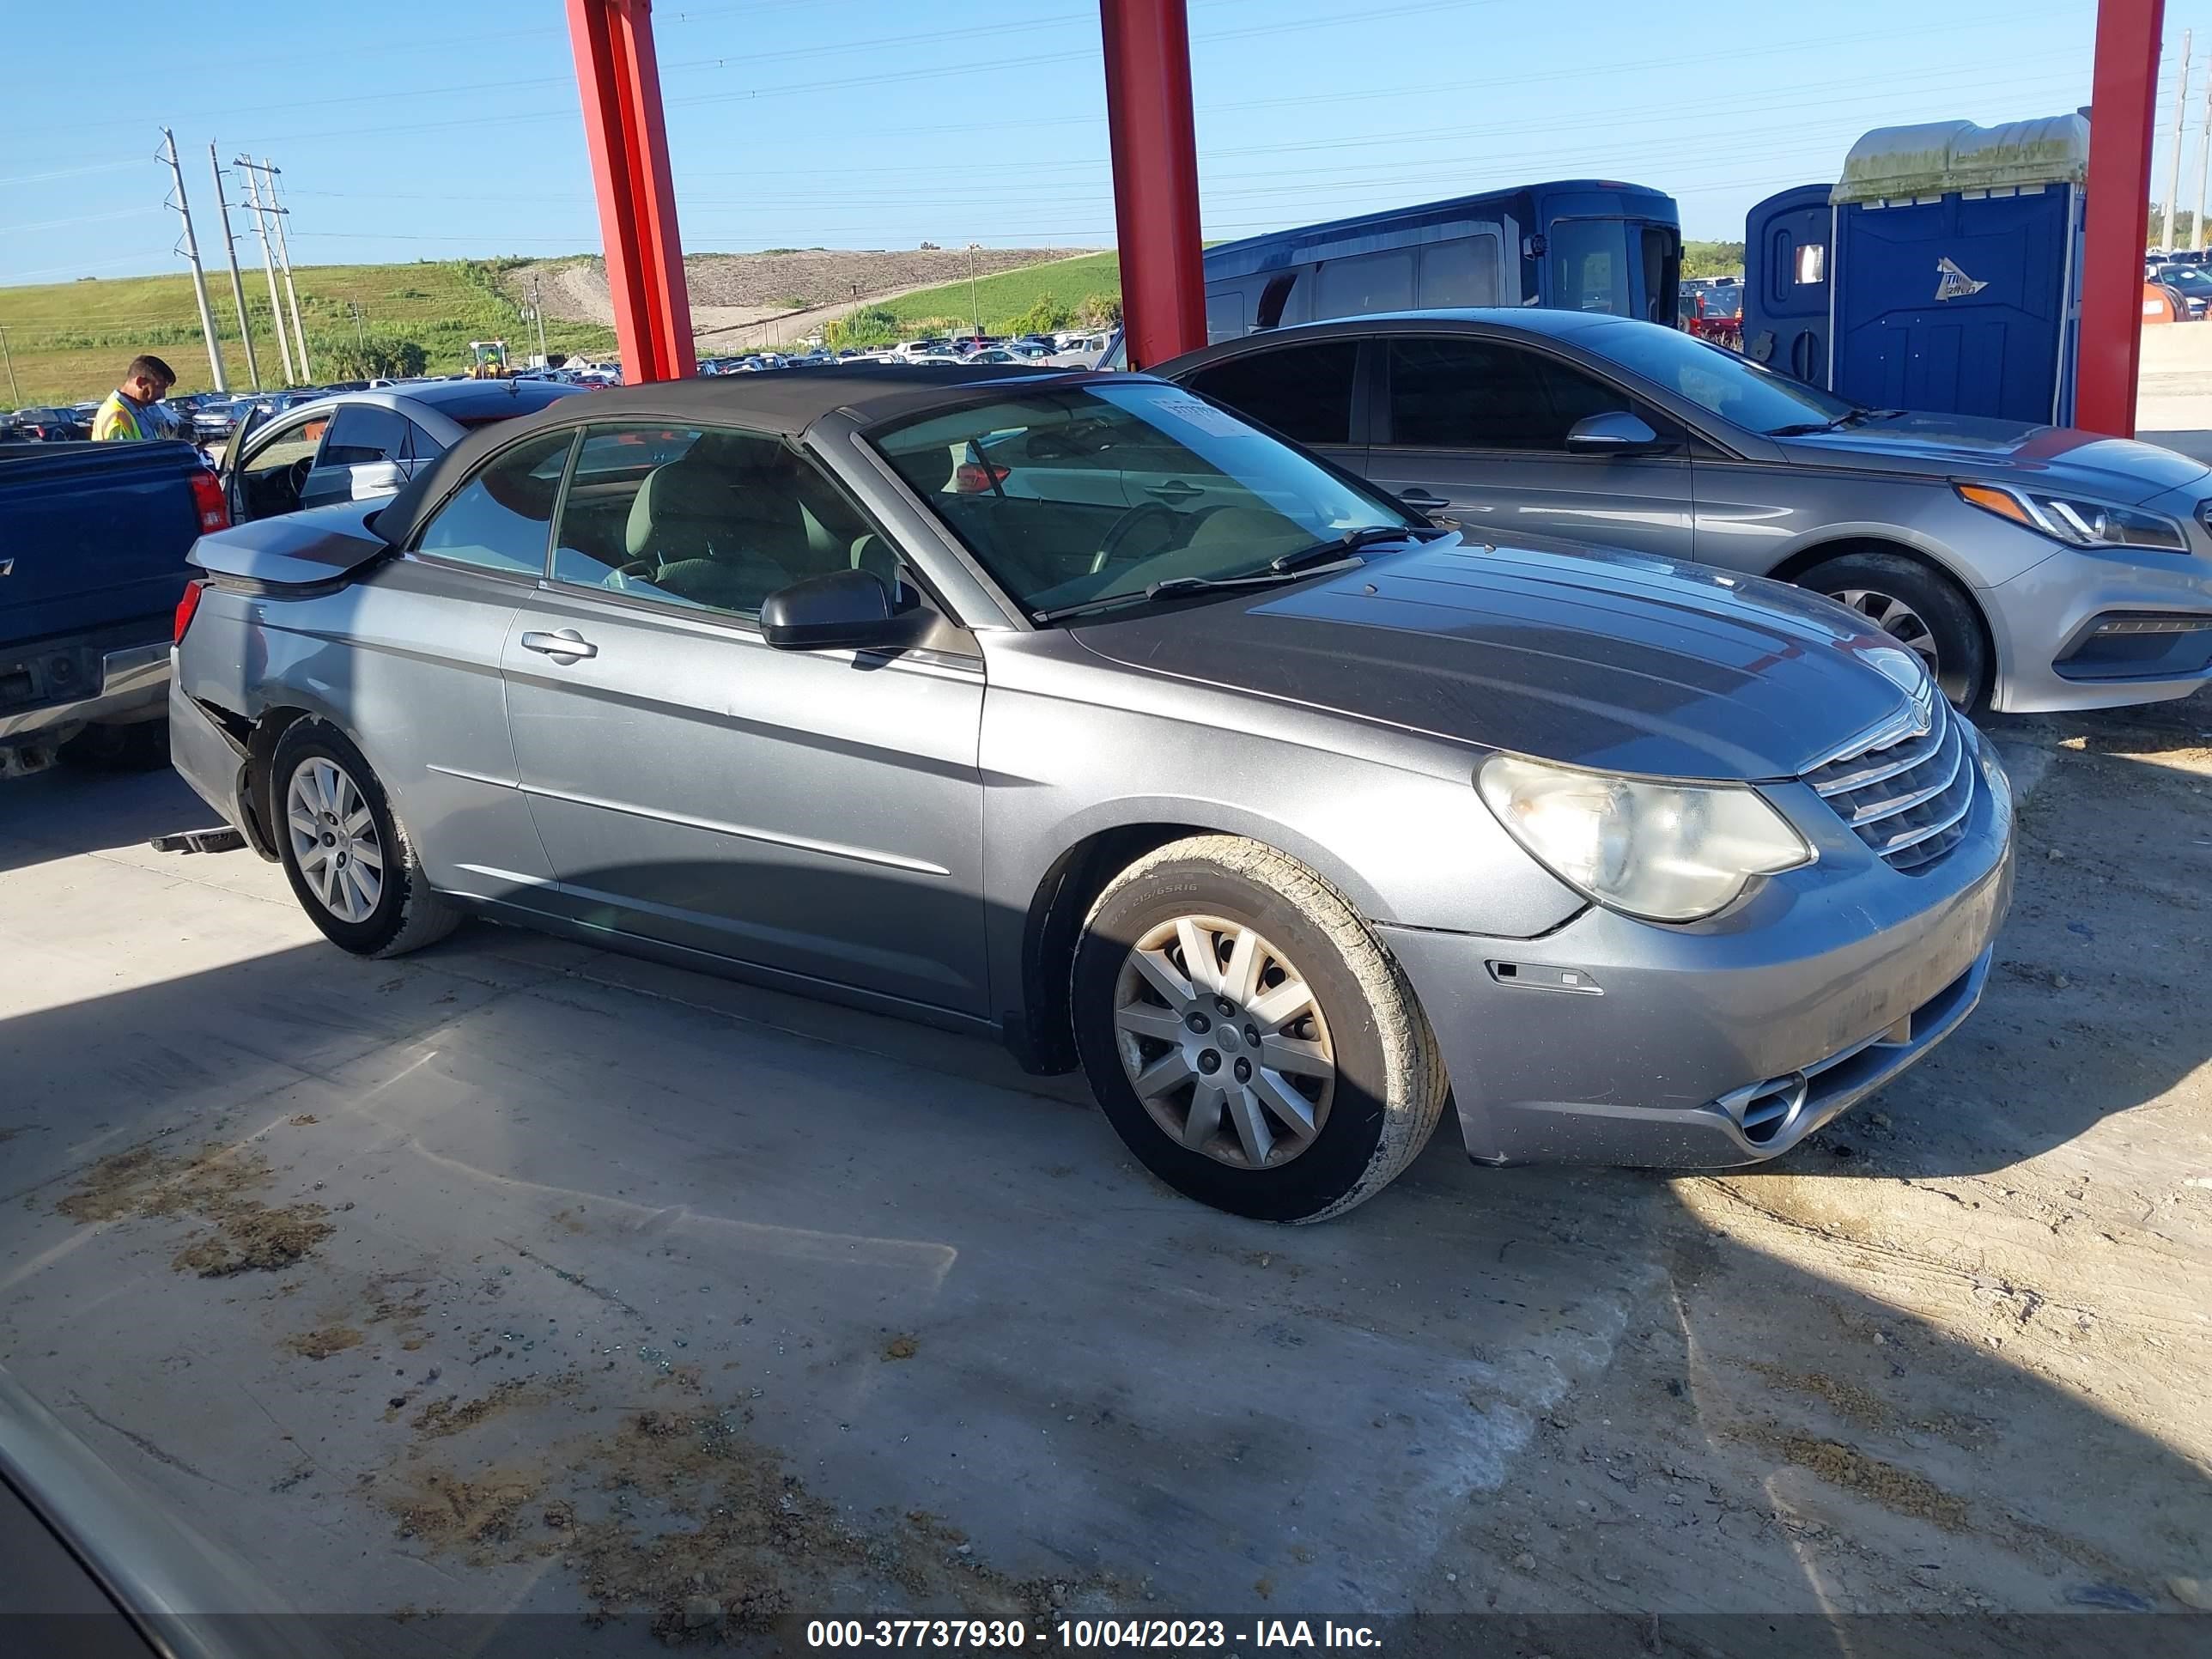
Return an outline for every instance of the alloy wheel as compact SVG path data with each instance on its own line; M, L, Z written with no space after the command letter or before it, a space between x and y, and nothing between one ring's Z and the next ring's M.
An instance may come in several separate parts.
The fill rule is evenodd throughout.
M1160 1129L1179 1145L1235 1169L1279 1167L1311 1146L1326 1123L1337 1081L1334 1048L1322 1010L1304 975L1284 952L1247 926L1215 917L1190 915L1159 924L1143 935L1127 954L1115 990L1113 1020L1117 1054L1136 1097Z
M1857 612L1921 657L1931 680L1940 683L1938 650L1934 632L1913 607L1893 595L1869 589L1853 588L1832 592L1826 596Z
M384 887L384 855L374 818L357 785L340 765L322 756L310 756L294 770L286 792L287 830L296 866L319 902L335 916L351 924L367 921L375 910Z

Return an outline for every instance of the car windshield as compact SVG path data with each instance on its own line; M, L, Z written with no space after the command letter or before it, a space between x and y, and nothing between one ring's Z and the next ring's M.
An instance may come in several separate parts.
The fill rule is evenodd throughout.
M878 452L1012 597L1032 613L1146 592L1158 584L1271 576L1273 562L1370 528L1413 528L1415 521L1385 497L1348 481L1233 415L1172 386L1144 381L1035 389L906 421L870 434Z
M1850 401L1773 372L1721 347L1703 342L1683 331L1651 324L1625 320L1584 330L1574 336L1575 342L1630 373L1692 402L1734 425L1761 434L1838 422L1858 410Z

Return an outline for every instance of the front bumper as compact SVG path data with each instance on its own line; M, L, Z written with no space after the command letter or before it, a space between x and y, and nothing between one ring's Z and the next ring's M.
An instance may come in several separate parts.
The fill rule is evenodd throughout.
M2098 640L2095 630L2105 620L2164 619L2212 624L2212 558L2201 554L2131 553L2126 559L2063 549L1981 595L1997 642L1999 667L1990 707L2006 713L2032 713L2131 706L2186 696L2212 680L2212 626L2202 632ZM2157 644L2158 650L2107 649L2139 644Z
M1839 838L1812 869L1770 882L1732 914L1688 928L1647 925L1595 907L1540 940L1511 940L1390 926L1378 930L1407 972L1442 1046L1468 1153L1481 1162L1607 1164L1722 1169L1777 1157L1916 1063L1960 1024L1979 999L2013 886L2009 797L1980 783L1962 843L1925 871L1905 875L1867 857L1852 865Z

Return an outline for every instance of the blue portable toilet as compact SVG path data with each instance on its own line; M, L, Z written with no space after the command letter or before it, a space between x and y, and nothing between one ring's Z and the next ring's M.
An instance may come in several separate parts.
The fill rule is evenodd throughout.
M1830 272L1833 222L1830 184L1813 184L1783 191L1751 208L1747 222L1741 346L1745 356L1800 380L1825 387L1829 373Z
M1834 209L1829 386L1859 403L2063 424L2072 418L2088 124L2081 114L1982 127L1962 121L1875 130L1854 144L1830 198Z

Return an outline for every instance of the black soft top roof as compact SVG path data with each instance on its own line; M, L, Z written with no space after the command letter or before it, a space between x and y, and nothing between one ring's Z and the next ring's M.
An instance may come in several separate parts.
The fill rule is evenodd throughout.
M636 385L561 398L540 412L480 428L459 442L433 466L422 471L376 516L376 532L396 545L403 545L460 478L489 453L541 431L611 422L659 419L703 425L733 425L795 438L826 414L842 410L868 425L959 402L963 389L988 381L1042 386L1087 384L1102 378L1097 372L1000 366L849 364L765 371Z

